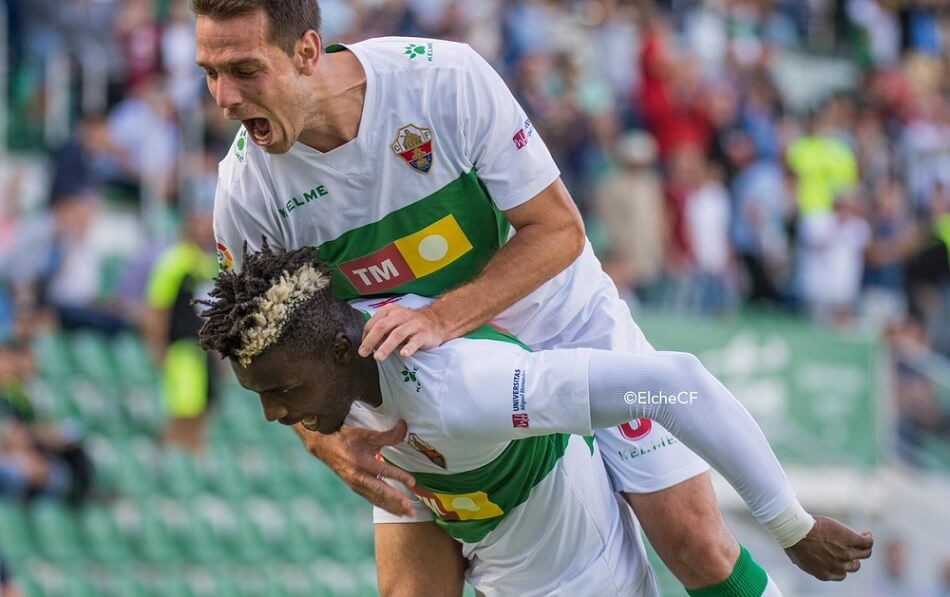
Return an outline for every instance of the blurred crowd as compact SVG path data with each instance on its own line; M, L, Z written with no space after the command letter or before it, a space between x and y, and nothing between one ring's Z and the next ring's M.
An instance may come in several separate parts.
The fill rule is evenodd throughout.
M932 380L948 370L950 323L950 5L940 0L320 0L326 43L397 34L468 42L500 71L554 154L606 269L631 305L717 317L760 309L879 334L892 350L901 455L913 462L925 438L950 438L950 410ZM36 328L91 329L107 334L141 329L157 367L167 365L169 354L195 365L201 356L181 356L178 342L195 334L195 318L184 306L203 291L214 246L208 226L218 163L232 141L235 125L222 119L194 62L194 27L185 0L0 0L0 41L6 38L6 141L0 144L0 496L23 500L47 497L77 502L89 494L92 473L75 427L35 420L27 393L34 365L27 339ZM165 436L190 448L200 443L202 430L193 426L208 396L176 398L183 423ZM901 582L903 550L888 547L888 577L881 581L882 593ZM0 595L4 595L6 573L0 565Z
M751 306L796 314L827 325L867 328L887 339L903 365L897 372L902 428L910 443L921 430L947 435L950 417L920 373L919 361L950 354L950 8L938 0L484 0L321 0L324 40L345 42L383 35L434 37L468 42L503 74L557 159L607 271L631 304L721 317ZM0 333L17 338L29 327L55 321L65 328L91 328L108 333L139 328L155 308L147 299L150 270L169 247L186 238L213 254L212 239L200 239L188 219L209 210L217 167L235 132L207 95L194 59L193 23L185 0L1 0L8 35L8 146L20 155L43 156L40 190L17 160L0 166ZM131 215L133 232L117 258L103 259L103 240L91 232L103 213ZM148 337L158 363L170 339Z

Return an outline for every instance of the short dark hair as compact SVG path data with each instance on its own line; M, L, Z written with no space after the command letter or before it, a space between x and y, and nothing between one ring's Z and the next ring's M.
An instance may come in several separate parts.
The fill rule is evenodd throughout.
M245 15L263 9L268 19L269 24L268 39L289 54L293 53L294 44L309 30L320 31L321 21L320 9L317 0L191 0L191 9L198 16L205 16L218 21Z
M328 276L325 265L320 262L312 248L304 248L282 253L271 251L265 237L260 251L249 253L245 242L243 267L240 271L224 270L218 274L209 301L195 301L208 307L202 314L206 319L199 332L199 345L207 351L216 351L225 357L239 362L247 352L247 331L260 326L262 302L270 289L308 265L324 276ZM336 334L343 331L358 339L362 330L362 317L355 309L333 295L330 284L316 290L303 302L293 305L274 342L262 350L261 355L276 346L314 354L329 348Z

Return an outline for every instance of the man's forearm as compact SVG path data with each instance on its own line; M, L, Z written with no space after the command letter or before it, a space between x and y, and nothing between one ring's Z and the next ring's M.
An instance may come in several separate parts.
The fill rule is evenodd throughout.
M458 337L487 322L561 272L579 256L584 246L584 234L576 229L566 227L553 231L544 225L530 225L522 228L493 256L479 276L441 296L427 308L436 318L448 338Z
M716 468L740 494L760 522L769 523L797 502L795 494L769 444L752 417L724 386L709 373L692 354L666 352L635 355L591 350L589 373L591 420L593 427L608 427L643 416L657 421Z

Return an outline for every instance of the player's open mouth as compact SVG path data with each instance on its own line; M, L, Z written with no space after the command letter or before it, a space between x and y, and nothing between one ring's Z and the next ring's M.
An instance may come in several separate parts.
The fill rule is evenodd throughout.
M301 425L308 430L314 432L319 432L319 422L317 416L309 416L311 417L306 417L301 420Z
M269 121L264 118L252 118L250 119L242 120L242 123L248 131L255 142L260 145L264 145L270 140L271 128Z

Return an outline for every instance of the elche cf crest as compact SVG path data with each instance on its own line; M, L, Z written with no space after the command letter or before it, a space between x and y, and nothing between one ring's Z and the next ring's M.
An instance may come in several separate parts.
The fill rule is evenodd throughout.
M423 174L428 174L432 166L433 160L433 141L430 129L417 126L413 124L409 124L398 129L396 136L391 145L393 152L402 159L413 169Z

